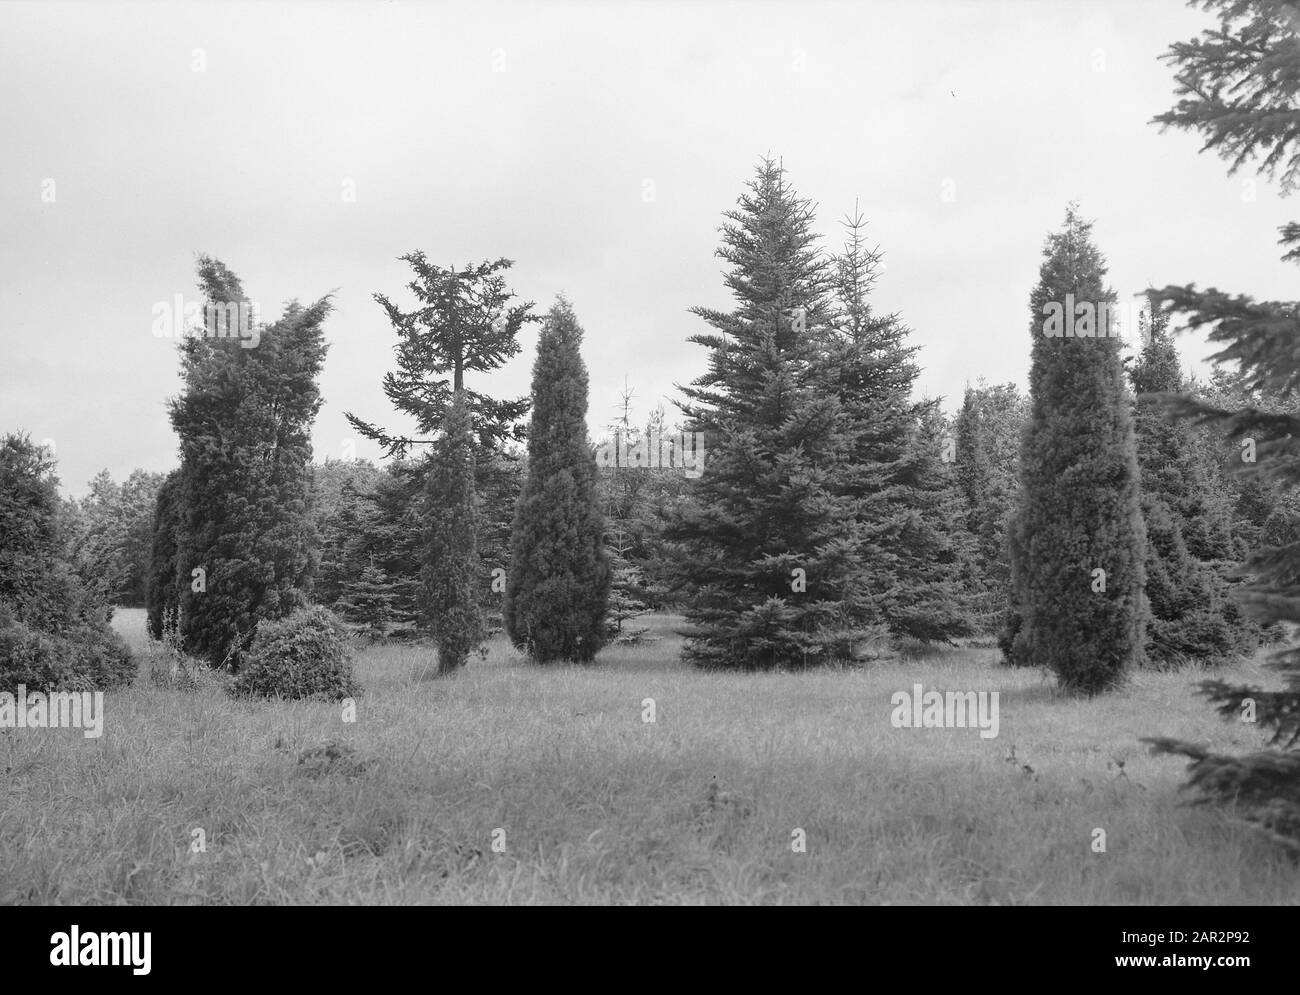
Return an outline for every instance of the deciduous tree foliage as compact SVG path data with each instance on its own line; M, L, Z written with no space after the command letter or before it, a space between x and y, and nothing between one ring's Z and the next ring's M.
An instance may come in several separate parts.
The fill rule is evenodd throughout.
M532 379L533 410L528 430L528 458L526 476L515 515L504 611L505 629L513 643L541 663L558 660L591 661L606 639L605 619L611 570L603 539L604 524L596 489L596 459L587 437L588 374L580 353L583 332L569 303L561 297L543 322Z
M1127 670L1142 663L1147 610L1144 598L1146 539L1141 514L1139 480L1129 396L1125 386L1118 338L1100 304L1115 302L1115 295L1104 285L1105 263L1091 236L1091 225L1070 205L1062 228L1048 236L1038 285L1030 296L1031 325L1030 417L1023 436L1020 461L1022 492L1010 533L1012 576L1018 627L1010 648L1013 660L1052 668L1064 688L1092 694L1117 686ZM1066 327L1047 324L1071 306L1090 305L1096 315L1089 335L1047 334ZM1074 331L1088 331L1086 308L1078 311Z
M110 610L103 600L101 591L84 584L71 563L69 524L62 515L52 457L24 435L9 435L0 440L0 691L13 692L21 685L32 691L109 689L130 683L136 670L128 648L108 624Z

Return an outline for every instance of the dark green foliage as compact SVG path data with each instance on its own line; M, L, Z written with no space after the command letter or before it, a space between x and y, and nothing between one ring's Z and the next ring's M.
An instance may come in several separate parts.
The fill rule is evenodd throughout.
M709 371L684 390L688 431L706 433L707 465L664 531L674 557L675 584L691 626L687 654L700 665L738 668L793 667L870 655L890 634L938 641L969 632L972 624L960 588L962 556L951 505L956 493L942 463L942 446L932 429L932 403L913 404L909 396L918 371L898 317L873 313L869 298L879 254L864 247L860 215L847 220L851 236L843 254L830 261L816 249L812 205L794 194L777 164L768 160L728 218L718 255L733 266L725 278L737 304L732 313L695 309L716 331L690 338L710 349Z
M417 308L405 313L382 294L374 294L398 334L397 369L385 375L384 391L396 409L411 416L423 436L438 434L454 400L464 391L468 403L473 433L481 446L496 452L507 438L519 438L518 423L529 407L526 399L498 400L465 387L465 373L489 373L521 350L516 336L524 324L536 321L531 302L511 305L515 295L507 289L503 275L514 263L504 258L488 263L472 264L461 270L431 265L421 251L402 256L416 276L407 286L417 300ZM384 446L386 456L405 456L414 445L432 443L433 439L394 435L349 413L346 417L358 432Z
M349 623L364 632L372 639L383 639L399 617L393 606L396 596L393 582L382 568L370 562L361 572L359 576L346 582L335 605L337 612Z
M548 313L540 334L532 381L533 410L529 427L527 473L515 515L504 611L505 629L513 643L541 663L559 660L590 662L607 638L604 624L610 581L610 567L603 543L603 518L596 497L596 459L587 439L588 374L580 353L583 332L569 303L561 298Z
M110 689L132 682L136 667L126 646L108 623L109 610L99 590L87 586L74 569L70 559L68 525L61 517L53 460L27 437L9 435L0 441L0 690L13 692L21 684L31 691Z
M280 618L306 602L315 565L316 540L309 505L312 487L310 429L321 402L317 380L327 349L321 326L332 307L328 296L305 308L293 300L276 323L260 330L260 343L250 349L242 338L206 336L187 338L181 345L184 392L170 404L171 421L180 439L182 465L177 553L181 630L187 650L215 665L236 668L259 621ZM221 305L248 301L238 279L220 262L204 257L199 262L199 279L207 301Z
M0 690L14 693L20 684L30 691L109 690L131 684L136 676L137 666L127 646L107 624L93 619L75 621L55 632L39 630L21 621L9 606L0 601Z
M157 640L163 639L165 617L178 611L180 595L177 568L178 530L181 523L181 504L182 490L181 469L171 471L158 489L151 526L151 536L146 593L147 622L150 635Z
M1196 131L1236 169L1258 154L1267 175L1281 167L1284 193L1300 180L1300 112L1295 101L1297 75L1300 71L1300 41L1295 4L1266 0L1251 3L1208 0L1204 8L1218 11L1219 24L1200 39L1174 45L1166 57L1177 66L1181 99L1174 110L1156 120L1162 124ZM1296 301L1264 301L1186 286L1166 286L1155 298L1188 315L1189 328L1210 327L1209 339L1221 347L1213 359L1236 367L1246 392L1278 403L1213 403L1186 395L1170 400L1170 412L1217 432L1246 459L1232 461L1235 469L1257 485L1253 493L1266 506L1274 495L1293 496L1300 479L1300 418L1295 409L1300 370L1295 344L1300 338L1300 318ZM1201 745L1162 737L1148 740L1156 751L1189 757L1189 786L1203 801L1233 804L1250 826L1300 853L1300 670L1300 649L1289 648L1274 654L1269 665L1284 677L1284 690L1274 691L1218 680L1203 681L1200 688L1226 720L1250 720L1272 733L1269 749L1239 756L1214 754ZM1300 537L1292 509L1271 529L1260 523L1259 545L1244 564L1243 604L1264 624L1300 622ZM1292 223L1281 228L1286 260L1300 261L1300 225Z
M1013 586L1019 627L1011 649L1014 661L1050 667L1064 688L1092 694L1118 685L1128 669L1142 663L1147 610L1144 599L1146 542L1140 507L1139 477L1129 399L1124 382L1118 338L1100 306L1116 299L1104 284L1105 260L1091 241L1091 228L1070 205L1063 228L1048 237L1038 284L1031 296L1030 418L1023 437L1020 460L1022 493L1010 533ZM1052 331L1064 333L1069 307L1088 303L1094 308L1093 335L1050 335ZM1088 331L1085 311L1078 311L1074 331Z
M315 531L320 540L319 561L313 584L313 597L317 603L332 605L342 596L345 587L358 579L363 571L373 563L373 556L359 555L359 539L370 524L375 490L383 473L367 460L328 461L313 466L313 492L312 511Z
M1019 446L1027 411L1026 401L1013 384L987 386L982 383L974 387L968 386L954 428L955 473L964 501L964 522L974 542L969 582L972 591L976 632L993 633L1005 629L1011 596L1011 575L1007 542L1007 523L1019 494Z
M242 668L228 690L234 697L300 699L335 701L358 695L361 689L353 674L351 645L346 628L332 612L322 606L311 606L297 610L283 619L263 621L258 627Z
M1146 591L1151 613L1147 628L1146 656L1149 664L1166 665L1194 661L1212 664L1254 647L1238 604L1229 599L1229 585L1212 563L1204 562L1191 552L1191 546L1208 551L1227 547L1227 521L1213 495L1211 480L1196 457L1190 425L1166 418L1159 395L1178 393L1184 386L1176 350L1168 330L1169 313L1155 305L1144 320L1144 347L1129 374L1136 397L1135 428L1142 489L1142 506L1147 535Z
M385 375L384 391L397 409L412 417L422 438L397 435L347 414L357 431L383 446L387 455L399 458L390 481L377 490L370 534L358 551L378 557L398 587L395 611L426 626L434 622L427 599L421 608L418 591L454 601L459 622L447 623L464 635L446 643L451 660L462 655L481 639L483 605L497 605L490 568L504 568L518 487L518 465L509 443L522 434L518 423L529 407L526 400L497 400L465 386L466 373L489 373L519 351L518 333L525 324L536 320L531 303L513 304L502 273L514 264L507 258L457 269L431 265L421 252L403 256L416 275L407 286L417 300L417 309L405 313L380 293L375 295L398 335L396 370ZM431 590L426 566L453 547L459 559L467 558L466 537L440 534L439 529L470 518L467 511L442 515L424 494L436 476L438 487L453 487L474 511L475 544L487 558L488 571L477 569L472 577L475 605L472 610L453 590L461 581L440 581ZM461 482L445 479L430 455L417 460L404 459L414 446L434 444L456 404L466 409L473 450L467 457L474 476L470 493L460 494ZM456 460L467 458L457 449Z
M421 610L438 645L438 675L447 675L464 666L469 653L479 647L486 635L481 602L481 572L477 546L479 527L475 475L475 442L473 438L468 397L458 393L443 423L442 435L435 446L426 483L424 557L421 570Z
M735 209L727 212L718 255L732 266L724 279L736 302L732 312L693 308L715 331L689 337L709 350L709 370L683 389L687 433L703 433L705 464L665 531L674 565L674 581L689 624L686 656L700 666L734 668L800 667L854 654L879 632L864 624L864 604L876 589L864 575L851 495L836 472L849 458L850 446L837 392L826 383L841 367L825 358L826 331L834 319L834 270L817 249L812 204L796 195L777 162L766 159Z

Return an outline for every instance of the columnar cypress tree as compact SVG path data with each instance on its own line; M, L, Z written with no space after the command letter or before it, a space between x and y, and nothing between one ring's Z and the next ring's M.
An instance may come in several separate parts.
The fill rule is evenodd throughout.
M486 635L479 593L480 565L477 547L479 520L475 483L474 440L472 434L468 400L463 393L455 397L443 423L442 435L435 447L426 486L424 557L421 570L421 601L439 650L438 675L447 675L465 665L469 652L481 644Z
M306 601L315 564L315 533L309 505L312 490L310 428L321 402L317 381L327 349L321 326L332 307L327 296L306 308L293 300L277 322L245 337L206 335L188 338L181 346L184 393L170 404L170 419L180 439L183 481L177 555L182 635L188 650L218 665L237 667L259 621L283 617ZM220 262L204 257L199 262L199 278L208 304L223 308L250 305L238 278Z
M1192 542L1207 548L1222 529L1211 519L1213 508L1208 499L1210 484L1193 451L1190 425L1167 418L1159 395L1178 393L1184 387L1178 356L1168 329L1169 312L1153 303L1149 316L1144 318L1144 347L1129 373L1136 399L1135 427L1142 488L1142 506L1147 535L1146 592L1151 611L1147 632L1146 654L1150 663L1165 664L1194 660L1214 663L1247 648L1248 627L1237 605L1228 598L1228 585L1211 564L1203 563L1191 551Z
M588 662L607 639L604 624L611 570L603 541L604 524L596 493L596 460L587 438L588 374L579 351L583 333L568 302L561 297L548 313L541 332L532 380L533 411L528 431L528 467L512 530L512 554L507 580L504 614L505 628L513 643L541 663L561 659Z
M1132 421L1120 355L1120 340L1112 328L1108 306L1116 297L1104 284L1105 260L1091 240L1091 227L1071 204L1061 230L1048 236L1039 282L1031 296L1030 418L1023 437L1020 462L1022 494L1011 532L1013 587L1021 624L1010 650L1020 660L1051 667L1063 687L1094 694L1119 684L1126 670L1142 661L1147 611L1143 594L1146 549Z

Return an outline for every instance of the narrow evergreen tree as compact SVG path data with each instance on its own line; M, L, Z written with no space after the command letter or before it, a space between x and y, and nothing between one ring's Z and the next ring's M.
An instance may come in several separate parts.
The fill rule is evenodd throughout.
M1020 462L1022 493L1011 533L1013 586L1020 622L1011 651L1019 660L1052 668L1063 687L1092 695L1118 685L1128 669L1142 662L1147 610L1143 595L1146 543L1140 508L1139 479L1129 398L1124 384L1119 337L1113 332L1109 307L1116 297L1104 284L1105 261L1091 240L1091 227L1071 204L1062 229L1048 236L1038 285L1031 295L1030 418L1023 437Z
M307 601L314 569L316 540L309 505L312 490L310 428L321 402L317 381L327 349L321 326L332 307L328 296L307 307L291 300L278 322L260 329L255 347L251 337L204 335L187 338L181 345L183 394L170 403L170 420L180 439L182 465L181 520L177 533L177 573L179 578L181 630L187 650L213 663L236 668L260 620L281 618ZM220 262L203 256L199 262L199 278L209 307L252 308L237 277Z
M481 573L477 545L479 519L475 484L474 441L471 428L469 399L462 394L456 396L443 422L442 435L435 446L426 486L424 557L421 570L423 611L438 645L438 675L447 675L464 666L469 653L481 644L486 636L478 583Z
M533 411L528 431L528 467L515 518L504 611L505 629L514 644L542 663L560 659L589 662L606 640L604 622L610 583L610 567L603 543L603 519L596 497L596 458L588 442L585 418L588 401L588 374L580 353L583 332L569 303L561 297L548 313L540 334L532 382Z

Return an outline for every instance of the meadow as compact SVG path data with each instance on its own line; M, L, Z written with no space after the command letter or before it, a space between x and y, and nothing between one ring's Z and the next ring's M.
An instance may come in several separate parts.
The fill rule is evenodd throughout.
M432 680L433 650L418 645L374 645L359 652L355 722L330 703L235 702L214 685L187 692L152 686L144 673L131 689L107 695L104 735L94 740L74 729L0 731L0 902L106 904L504 903L509 904L1293 904L1300 900L1300 865L1233 819L1231 811L1185 805L1182 760L1149 756L1139 737L1170 734L1236 753L1258 747L1264 736L1255 726L1219 721L1193 690L1198 672L1139 673L1125 690L1089 701L1063 697L1042 672L1001 668L992 647L929 649L863 668L755 675L704 673L679 661L673 617L655 617L656 643L606 649L594 665L539 668L498 639L458 677ZM1000 691L1000 734L987 740L975 729L910 729L891 726L891 696L918 683L930 688ZM113 622L144 658L144 612L119 609ZM1239 676L1276 686L1253 660ZM1105 853L1093 850L1097 828L1105 830ZM645 721L647 698L654 699L654 722ZM799 829L807 851L794 852Z

